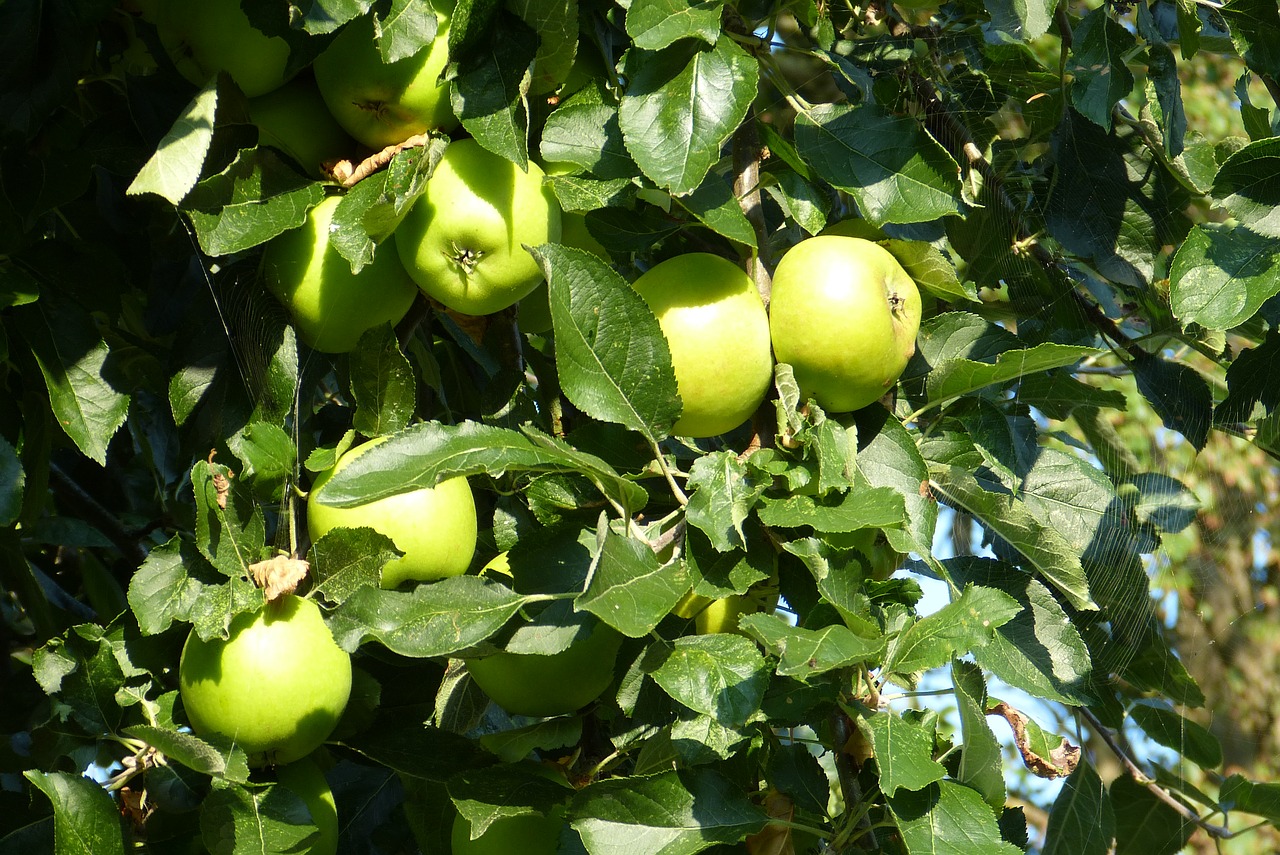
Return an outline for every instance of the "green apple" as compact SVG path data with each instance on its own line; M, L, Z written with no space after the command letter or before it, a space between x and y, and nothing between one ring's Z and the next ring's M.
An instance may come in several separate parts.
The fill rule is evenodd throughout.
M391 589L408 580L428 581L464 574L470 565L477 541L477 520L473 494L465 477L449 478L430 488L424 487L352 507L340 507L322 504L316 498L328 480L368 450L385 441L386 437L379 437L349 450L341 456L335 465L317 478L308 497L308 531L313 542L336 527L369 527L391 539L403 555L387 563L382 570L382 587Z
M307 851L309 855L336 855L338 848L339 826L335 800L323 772L312 758L304 758L276 768L276 775L278 783L301 798L310 813L312 822L319 831L318 837Z
M259 144L269 145L285 153L305 169L308 175L318 178L325 177L321 166L326 162L355 157L357 145L331 116L312 79L299 76L273 92L248 100L249 116L259 130Z
M464 660L471 678L490 698L509 713L542 717L571 713L597 699L611 683L622 636L606 624L593 620L588 637L577 639L565 650L549 655L511 653L506 651Z
M777 607L780 597L778 579L774 578L754 586L744 594L712 600L694 616L697 634L736 633L740 631L738 625L740 618L745 615L760 613L772 613Z
M921 298L915 283L888 251L869 240L843 236L819 236L799 242L780 261L774 273L770 313L770 329L776 360L791 364L803 395L813 397L827 412L849 412L875 402L892 388L913 354L921 315Z
M329 196L311 210L303 226L280 235L269 242L264 252L262 272L267 287L287 309L300 338L317 351L334 353L354 350L362 332L385 323L397 323L407 312L416 296L416 288L400 263L392 236L379 245L374 260L354 275L349 264L329 242L330 226L341 197Z
M217 734L231 739L247 752L253 765L286 764L308 755L329 737L341 716L350 695L352 678L351 657L337 645L314 602L290 594L264 606L259 612L241 614L231 621L228 638L204 641L193 631L182 650L179 671L180 697L195 734Z
M768 316L753 281L731 261L708 253L690 253L665 260L642 275L633 286L654 313L669 345L683 412L671 430L678 435L693 437L713 437L739 426L753 414L763 400L772 379Z
M348 24L313 64L316 81L329 110L338 122L353 138L376 150L403 142L411 136L431 130L450 131L458 125L451 107L448 82L440 79L448 60L449 17L454 4L437 0L432 5L437 15L437 34L433 41L413 55L392 63L384 63L377 43L372 14L365 15Z
M462 814L458 814L452 827L451 842L451 855L555 855L564 821L563 810L557 810L547 815L528 814L503 817L493 821L481 836L471 839L472 825Z
M194 3L183 0L162 0L155 11L155 22L160 39L178 71L192 83L202 86L219 71L226 71L248 98L254 98L281 87L290 76L285 72L291 49L283 39L268 36L253 26L242 9L240 0L202 0Z
M403 264L424 293L459 313L484 316L509 307L533 291L542 279L541 270L523 247L561 240L561 212L553 194L543 185L544 172L532 161L524 173L515 164L482 148L474 139L451 143L430 178L425 193L417 200L395 232Z

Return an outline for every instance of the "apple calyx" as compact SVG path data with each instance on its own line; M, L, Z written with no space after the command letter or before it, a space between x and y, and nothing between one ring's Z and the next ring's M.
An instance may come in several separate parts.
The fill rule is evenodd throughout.
M482 250L460 247L454 244L452 255L445 253L446 259L461 268L467 276L473 275L477 266L486 253Z

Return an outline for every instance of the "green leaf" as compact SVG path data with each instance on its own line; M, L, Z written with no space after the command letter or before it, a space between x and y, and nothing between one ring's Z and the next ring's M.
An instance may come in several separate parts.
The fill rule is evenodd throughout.
M540 149L543 159L548 163L573 164L586 170L599 179L629 179L639 171L626 149L619 121L618 106L607 103L597 103L572 97L560 106L548 117L541 136Z
M995 814L976 791L951 781L942 781L918 793L904 793L890 799L889 806L899 829L908 855L1018 855L1021 849L1001 839Z
M549 298L555 334L556 358L561 388L573 404L594 418L619 423L654 441L664 438L681 412L669 347L655 317L642 298L600 258L582 250L549 244L531 250L548 280Z
M569 748L577 745L582 737L582 718L576 716L567 718L562 717L543 720L522 728L479 736L480 745L507 763L513 763L528 756L535 749L548 749Z
M1219 803L1223 811L1240 811L1268 819L1273 823L1280 823L1280 783L1260 783L1249 780L1237 773L1230 776L1222 783L1219 793Z
M782 170L771 175L761 174L762 188L772 196L786 214L810 235L817 235L827 226L831 203L827 195L813 185L811 181L797 172Z
M872 438L857 454L858 490L864 482L872 487L892 489L903 498L906 519L905 532L887 529L890 544L900 552L929 550L932 546L938 513L938 503L926 488L929 476L927 466L916 443L916 438L896 419L884 412L877 412L875 408L866 408L857 415L859 436Z
M207 254L216 257L240 252L264 243L280 234L303 225L308 211L325 197L323 186L299 174L282 160L272 148L259 147L240 151L235 160L221 172L200 181L185 198L182 206L190 218L202 250Z
M571 824L579 833L589 855L693 855L717 843L735 843L765 826L766 816L738 787L720 773L709 769L699 769L640 778L613 778L594 782L577 793L570 809Z
M400 555L391 539L369 528L338 528L328 532L312 544L308 554L310 568L311 592L338 606L361 588L379 586L383 566Z
M975 285L971 280L960 281L954 265L935 247L924 241L912 241L892 239L883 244L920 288L941 300L951 302L966 300L976 303L979 299Z
M61 638L52 639L34 652L31 671L41 688L61 703L60 717L69 715L90 733L113 733L120 722L121 711L116 700L116 692L125 683L125 676L120 663L101 627L95 624L83 624L72 628Z
M1028 574L1002 562L972 557L947 560L944 564L957 585L974 584L997 588L1015 599L1022 608L1016 616L998 628L990 643L973 651L975 661L1000 679L1035 696L1071 705L1090 703L1093 699L1088 687L1091 681L1092 663L1087 647L1064 609L1048 588Z
M753 643L740 635L724 633L685 636L676 640L674 647L660 656L651 652L649 656L660 658L660 663L650 671L650 676L676 701L729 727L739 727L746 724L759 710L768 681L768 675L763 658Z
M901 524L906 518L902 495L890 487L873 487L863 490L851 490L842 495L835 495L823 500L801 495L779 499L761 498L757 513L766 527L797 528L808 526L819 532L849 532L867 528L884 528Z
M650 633L689 589L690 581L687 566L677 561L663 566L649 545L633 538L618 535L606 528L595 566L586 589L576 600L575 609L589 611L628 637L637 638Z
M1098 608L1090 599L1089 586L1079 556L1061 534L1031 513L1024 503L1005 493L990 492L984 489L970 471L956 465L935 472L933 488L949 504L971 514L1020 553L1078 609L1089 610Z
M672 725L670 731L670 744L677 760L688 766L693 766L727 760L755 733L750 726L729 727L713 716L702 715L687 709L681 709L677 720Z
M1152 791L1128 775L1120 775L1110 786L1109 796L1115 818L1116 840L1116 855L1172 855L1182 852L1197 826L1155 795Z
M826 813L830 791L825 771L806 745L798 743L781 743L774 748L769 757L766 776L772 787L789 796L798 807L820 815Z
M772 576L776 558L774 549L758 526L752 526L747 529L746 548L722 553L712 545L710 539L699 529L686 529L683 555L693 577L693 593L713 599L745 593L751 586Z
M261 559L265 543L265 521L260 506L241 490L230 470L220 464L201 461L192 466L191 477L196 503L196 545L219 572L232 579L249 578L249 566Z
M1047 0L987 0L985 5L991 17L990 29L995 33L1000 33L1017 40L1027 42L1033 41L1046 33L1052 20L1055 5Z
M892 799L900 790L915 791L923 790L946 776L946 769L933 758L934 734L915 723L903 719L897 712L885 709L860 718L857 725L867 734L879 767L881 790Z
M1150 699L1139 699L1129 711L1130 716L1153 741L1175 751L1208 771L1217 767L1223 762L1222 749L1217 738L1203 726L1180 715L1166 702Z
M176 206L195 187L212 144L215 118L219 102L218 78L214 77L194 97L161 141L155 152L142 168L127 190L128 195L152 193L160 196Z
M190 570L205 561L193 544L177 534L166 543L151 550L146 559L131 578L128 591L128 600L143 635L153 635L165 631L175 621L188 621L192 607L201 595L204 585L190 575Z
M686 515L687 522L701 530L708 536L716 551L725 552L747 546L743 526L756 502L768 485L751 472L734 452L720 451L704 455L696 460L690 470L687 486L690 492Z
M992 588L968 585L959 597L934 613L915 622L889 644L884 666L887 671L910 674L940 666L954 656L963 655L988 644L997 629L1019 614L1020 606L1011 596Z
M977 790L992 809L998 811L1003 807L1006 799L1001 747L987 721L987 694L985 681L980 668L972 663L953 659L951 668L952 678L962 730L963 740L961 759L957 778L958 782Z
M227 440L229 447L243 465L239 477L252 480L257 484L280 485L292 476L297 459L297 450L290 435L273 423L256 421L246 426Z
M758 91L759 63L723 34L710 49L691 39L655 52L636 47L626 53L624 70L628 83L620 108L620 124L628 150L647 177L677 196L695 190L720 157L721 149L744 119Z
M53 806L54 851L59 855L123 855L124 847L120 815L110 795L88 778L62 772L45 773L38 770L28 770L22 773L33 785L48 797Z
M0 527L10 526L18 519L22 508L25 477L21 461L13 446L4 437L0 435Z
M819 176L853 196L863 216L873 224L925 222L959 212L960 172L955 160L912 119L890 115L879 107L822 104L797 117L795 132L797 149Z
M319 833L301 796L280 785L252 789L234 784L216 785L202 804L200 814L201 839L210 852L233 852L248 855L273 855L307 850Z
M1078 408L1088 407L1125 411L1127 404L1124 394L1117 389L1103 389L1081 382L1062 370L1025 376L1021 379L1018 389L1018 396L1021 401L1044 412L1051 419L1065 420Z
M163 753L168 760L177 762L196 772L220 778L237 783L246 783L249 777L248 757L242 749L232 743L224 750L190 733L151 725L135 725L124 729L127 735L145 742Z
M858 664L877 662L884 649L884 638L870 639L857 635L845 626L834 624L814 630L791 626L783 619L771 614L743 615L739 620L740 629L756 639L768 650L780 656L776 671L779 675L807 681L809 677Z
M1102 782L1093 766L1083 758L1064 784L1050 811L1042 855L1106 855L1110 851L1115 831L1116 819Z
M409 58L431 44L438 34L438 19L430 4L406 0L392 0L391 7L386 16L378 19L379 34L377 42L382 61L387 64ZM363 0L359 0L359 6L365 5Z
M463 126L484 148L513 162L526 172L528 164L528 124L523 104L527 86L525 75L534 59L536 42L532 30L520 19L506 12L498 12L488 46L470 54L449 87L453 110ZM455 57L451 30L451 58Z
M634 0L628 9L625 20L626 31L637 47L656 52L684 38L696 39L713 46L720 36L722 5L718 0Z
M1130 93L1134 84L1134 77L1127 67L1126 54L1136 43L1134 36L1120 24L1112 19L1105 8L1098 8L1087 14L1075 28L1068 70L1073 77L1071 88L1072 104L1080 113L1100 127L1107 129L1111 128L1111 111L1119 101Z
M1280 79L1280 11L1266 0L1230 0L1218 10L1229 26L1231 40L1239 53L1251 70L1268 76L1272 79Z
M519 766L497 766L461 772L448 781L449 794L460 815L470 823L472 839L485 833L495 821L512 817L544 817L568 800L573 791L569 786L553 781L541 774L539 766L531 763Z
M1251 319L1266 301L1280 292L1280 253L1275 236L1265 236L1245 228L1199 225L1194 228L1175 254L1170 272L1170 296L1173 312L1185 324L1195 323L1212 330L1229 330Z
M346 508L423 487L433 487L444 478L485 474L496 478L510 471L559 472L579 472L586 476L607 496L633 512L642 508L647 497L642 487L618 475L603 459L573 449L566 444L526 426L523 433L471 422L448 426L432 422L413 425L363 454L328 481L315 497L318 502Z
M444 783L462 770L493 762L471 739L424 723L401 710L384 709L367 728L342 743L374 761L404 775Z
M937 402L960 396L993 385L1006 383L1026 375L1072 365L1087 357L1097 355L1100 351L1091 347L1058 344L1046 342L1027 349L1005 351L996 356L994 363L978 362L962 359L952 359L935 364L928 376L926 385L930 401Z
M1205 447L1212 421L1212 393L1205 379L1190 365L1169 361L1159 357L1149 356L1133 360L1131 364L1138 389L1151 405L1166 427L1182 434L1198 452Z
M92 317L77 304L48 295L37 302L14 311L13 317L19 321L18 328L30 346L46 385L53 412L60 426L86 456L105 467L108 444L125 419L129 409L130 397L119 361L99 332Z
M675 201L692 214L704 225L721 235L746 246L757 248L755 233L729 183L715 172L711 172L691 194L681 197L675 197Z
M571 0L506 0L506 8L517 15L538 34L538 47L532 70L530 93L535 95L553 91L566 81L573 67L578 48L579 26L579 4Z
M384 325L364 332L350 358L351 391L357 407L352 424L353 428L367 437L375 437L397 432L407 426L414 412L416 401L416 382L411 365L400 349L399 344L390 325Z
M335 639L343 649L353 653L364 641L378 641L393 652L412 657L438 657L451 655L480 643L494 633L524 605L526 599L503 585L475 576L458 576L420 585L408 593L369 587L360 587L334 611L329 623ZM467 621L458 621L460 613L469 616Z
M1273 381L1280 371L1280 331L1273 330L1260 345L1240 352L1228 368L1226 377L1228 394L1215 411L1215 420L1228 422L1249 420L1256 404L1261 403L1268 413L1280 412L1280 387Z

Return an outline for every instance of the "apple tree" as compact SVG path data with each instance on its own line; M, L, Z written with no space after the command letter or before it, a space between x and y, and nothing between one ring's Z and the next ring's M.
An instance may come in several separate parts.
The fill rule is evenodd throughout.
M1009 855L1275 851L1280 785L1220 735L1231 691L1202 650L1269 632L1205 579L1217 556L1188 533L1230 530L1233 577L1277 599L1276 514L1280 477L1280 12L1267 0L958 1L802 0L311 0L4 0L0 14L0 853L452 853ZM1277 697L1275 677L1233 655L1257 697ZM1223 84L1191 99L1206 68Z

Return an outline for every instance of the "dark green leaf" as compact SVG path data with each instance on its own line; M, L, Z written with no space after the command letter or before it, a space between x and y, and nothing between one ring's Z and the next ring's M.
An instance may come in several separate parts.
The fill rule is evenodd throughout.
M863 216L873 224L926 222L959 211L960 173L954 159L912 119L889 115L877 106L818 105L797 118L795 135L798 151L825 180L853 195Z
M237 783L246 783L249 776L248 757L242 749L232 744L224 749L209 743L191 733L149 725L135 725L124 729L125 733L148 744L163 753L168 760L177 762L198 773L221 778Z
M1229 330L1251 319L1266 301L1280 292L1280 253L1275 235L1265 236L1245 228L1201 225L1193 229L1174 257L1170 273L1170 297L1174 313L1184 324L1195 323L1212 330Z
M1130 716L1150 738L1206 769L1214 769L1222 763L1223 753L1217 738L1203 726L1180 715L1169 705L1160 701L1143 699L1136 702L1130 710Z
M46 298L15 311L21 334L27 339L45 382L53 412L60 426L84 454L101 465L106 465L107 446L129 412L130 396L119 361L99 332L91 316L79 306L71 302Z
M906 720L891 710L881 710L858 720L858 724L868 735L880 771L880 788L892 799L900 790L919 791L940 780L947 774L945 768L933 759L934 745L933 733L914 723Z
M353 737L344 740L344 744L374 761L404 775L444 783L463 769L476 767L491 762L471 739L421 722L401 711L384 710L371 725Z
M220 464L202 461L192 466L191 477L196 503L196 546L221 574L234 579L249 578L249 566L261 559L265 543L265 521L260 507L239 488L232 472Z
M523 170L528 170L528 126L523 104L526 85L525 76L535 56L533 32L523 21L506 12L499 12L487 47L470 54L450 86L450 93L453 109L467 131L485 148L515 163ZM454 58L453 37L457 30L451 30L450 56Z
M598 257L582 250L550 244L532 250L547 279L552 318L555 331L557 368L561 386L568 398L588 415L635 429L654 442L665 437L681 412L668 344L651 310L635 290Z
M1239 811L1266 818L1273 823L1280 823L1280 783L1260 783L1249 780L1239 774L1233 774L1222 783L1219 794L1219 803L1223 811Z
M1273 80L1280 79L1280 10L1266 0L1230 0L1218 10L1229 26L1231 39L1251 70L1268 76Z
M830 789L825 772L814 755L810 751L808 746L798 743L781 743L771 753L766 771L767 780L772 787L789 796L798 807L822 816L826 812Z
M120 815L110 795L88 778L62 772L45 773L38 770L28 770L22 774L50 799L54 812L54 843L56 855L124 855L124 847Z
M963 300L978 302L978 296L974 283L969 280L961 281L953 264L935 247L923 241L890 240L884 245L920 288L941 300L951 302Z
M526 599L505 586L474 576L460 576L420 585L408 593L369 587L360 587L336 609L330 621L330 627L338 644L346 650L353 651L366 641L373 640L402 655L416 657L436 657L447 656L480 643L494 633L524 605ZM456 617L465 613L469 619L461 623Z
M574 0L507 0L505 7L516 14L538 34L538 50L533 64L530 94L538 95L555 90L569 78L577 52L579 33L579 6Z
M1116 823L1111 803L1096 770L1087 760L1081 760L1064 785L1050 811L1043 851L1044 855L1106 855L1111 849Z
M1191 366L1152 356L1134 360L1132 366L1138 389L1150 403L1166 427L1182 434L1198 450L1203 449L1207 441L1212 419L1212 394L1206 381Z
M219 102L218 78L214 77L195 96L162 140L155 152L140 171L128 189L130 195L153 193L177 206L196 184L213 141L214 122Z
M0 527L9 526L17 520L22 508L25 477L21 462L15 449L4 437L0 436Z
M736 242L755 248L756 244L755 233L729 183L715 172L710 172L696 190L687 196L676 197L676 201L710 229Z
M625 22L626 31L638 48L657 51L685 38L699 39L709 45L715 45L721 30L721 3L716 0L634 0L627 11Z
M963 744L957 780L978 791L994 811L1003 808L1006 797L1001 748L987 721L987 699L986 684L980 669L972 663L953 659L952 666L952 677L963 736Z
M310 813L300 796L284 786L274 786L252 789L233 784L216 786L202 804L200 814L201 839L210 852L233 852L248 855L273 855L306 850L319 833L311 818Z
M1020 607L1012 597L996 589L971 585L966 587L960 596L934 613L917 621L889 643L884 669L904 674L910 674L940 666L951 658L985 646L992 638L997 628L1005 624L1019 613Z
M413 414L416 401L416 384L411 365L400 349L399 344L390 325L365 331L350 358L350 368L352 396L357 406L352 423L355 430L368 437L376 437L396 432L407 426Z
M1087 357L1099 354L1097 348L1050 343L1045 343L1023 350L1008 350L998 355L993 363L977 362L961 359L952 359L935 364L928 376L926 384L930 401L941 401L960 396L991 385L1006 383L1026 375L1072 365Z
M1128 775L1122 775L1112 782L1109 794L1116 827L1116 855L1173 855L1183 850L1197 826L1182 816L1148 789Z
M928 469L913 435L896 419L869 407L858 414L859 436L872 438L867 444L858 450L857 463L859 489L863 482L873 487L894 489L903 499L906 516L905 532L887 529L890 544L899 552L922 551L931 549L938 515L938 502L927 488Z
M1046 0L987 0L986 7L991 16L991 30L1025 42L1033 41L1043 35L1048 29L1053 17L1054 5Z
M386 17L379 20L378 48L383 62L389 64L408 58L430 45L437 35L439 28L438 18L430 4L408 0L392 0L391 7ZM364 5L363 0L352 0L357 5Z
M295 172L272 148L259 147L241 151L235 160L221 172L200 181L183 200L183 208L190 217L201 247L206 254L213 256L230 255L259 245L289 230L300 227L306 220L307 212L324 198L323 186Z
M613 778L596 782L579 791L575 797L570 811L571 823L581 836L588 852L597 855L626 852L630 855L692 855L717 843L735 843L764 826L767 817L732 782L716 771L701 769L640 778Z
M1257 403L1261 403L1270 414L1280 411L1280 386L1273 381L1280 375L1280 332L1272 331L1259 347L1244 350L1237 355L1227 372L1228 396L1219 404L1215 414L1215 420L1229 422L1241 422L1249 420Z
M1120 100L1128 95L1134 84L1134 78L1126 63L1126 54L1135 44L1135 37L1118 22L1112 19L1105 8L1098 8L1087 14L1075 28L1068 70L1073 76L1071 89L1072 105L1086 118L1103 128L1111 128L1111 111Z
M542 156L548 164L574 164L602 179L628 179L639 172L624 146L617 108L614 104L589 102L574 98L564 103L549 116L543 129L540 146Z
M625 69L628 84L620 106L620 123L628 150L643 172L659 186L678 196L695 190L720 157L720 151L735 129L742 123L757 93L759 64L727 36L722 35L710 49L691 39L655 52L635 47L626 54Z
M292 476L297 460L297 450L290 435L283 429L269 422L254 421L228 439L228 445L243 465L239 477L253 480L258 484L281 484Z
M690 587L688 568L680 561L663 566L649 545L633 538L618 535L606 529L595 567L586 590L576 601L576 609L589 611L627 636L637 638L648 634L670 611Z
M842 495L823 500L801 495L778 499L763 498L760 502L758 512L761 521L772 527L795 528L808 526L819 532L849 532L867 528L882 528L899 525L906 519L902 495L890 487L874 487L863 490L851 490Z
M190 569L206 562L190 541L174 535L166 544L151 549L146 560L131 577L128 593L129 603L143 635L153 635L164 631L175 621L187 621L205 585L190 575Z
M32 672L41 689L61 702L60 716L69 715L90 733L113 733L120 721L121 713L115 694L126 679L121 665L101 628L95 624L83 624L70 629L63 638L53 639L35 651L32 661Z
M337 606L361 588L379 586L383 565L400 555L391 539L368 528L338 528L328 532L312 544L308 556L310 567L311 591Z
M766 649L778 655L777 673L782 676L791 677L806 681L811 677L837 669L877 661L884 651L884 640L880 638L869 639L858 635L843 625L834 624L815 630L791 626L784 620L772 614L753 614L740 617L739 628L761 642Z

